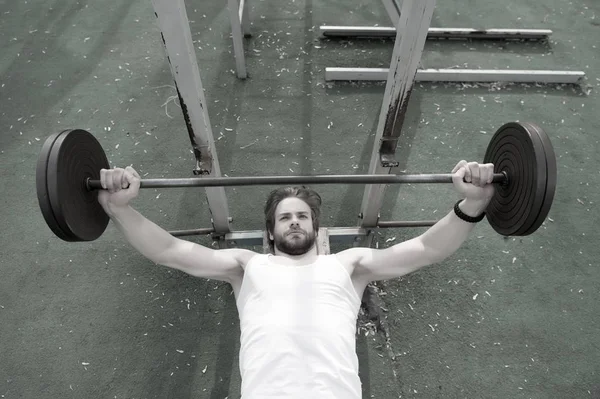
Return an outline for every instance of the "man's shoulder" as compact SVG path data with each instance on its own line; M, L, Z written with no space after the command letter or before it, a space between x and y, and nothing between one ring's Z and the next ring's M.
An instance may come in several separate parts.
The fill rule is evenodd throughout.
M250 250L241 249L240 251L239 258L241 266L245 269L247 265L251 262L251 260L256 258L259 257L265 257L267 254L258 253L258 252Z
M361 247L354 247L339 252L333 255L351 274L357 266L360 265L361 260L365 258L372 250L371 248Z
M219 250L233 257L237 261L238 265L245 269L246 265L256 256L260 256L261 254L257 252L250 250L239 248L228 248L224 249Z

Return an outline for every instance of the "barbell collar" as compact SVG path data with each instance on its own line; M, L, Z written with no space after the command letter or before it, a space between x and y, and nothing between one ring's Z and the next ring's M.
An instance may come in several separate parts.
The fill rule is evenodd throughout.
M400 184L453 183L452 174L430 174L396 175L325 175L303 176L257 176L235 177L212 177L202 178L144 179L140 180L140 188L162 188L185 187L211 187L265 185L336 184ZM88 190L102 189L100 180L93 180L89 178L84 183ZM505 184L508 179L506 172L493 174L493 183Z

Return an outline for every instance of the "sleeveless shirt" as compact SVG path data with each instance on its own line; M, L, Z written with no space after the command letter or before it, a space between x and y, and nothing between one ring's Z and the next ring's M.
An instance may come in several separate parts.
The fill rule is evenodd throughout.
M282 265L275 263L271 254L257 254L246 265L242 285L236 302L240 320L240 341L239 364L242 381L242 399L361 399L361 384L358 374L358 362L355 336L356 322L361 300L355 290L348 272L334 255L320 255L314 263L301 266Z

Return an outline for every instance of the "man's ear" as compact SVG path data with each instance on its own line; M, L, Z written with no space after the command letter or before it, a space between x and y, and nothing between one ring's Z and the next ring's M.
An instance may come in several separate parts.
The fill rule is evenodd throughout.
M269 238L272 242L274 240L274 236L273 235L269 230L268 235L269 233Z

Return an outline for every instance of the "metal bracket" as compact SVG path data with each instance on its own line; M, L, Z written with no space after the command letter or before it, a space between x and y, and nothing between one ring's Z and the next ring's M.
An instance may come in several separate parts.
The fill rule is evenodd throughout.
M192 146L193 150L196 160L196 165L192 172L194 176L203 175L210 175L212 171L213 159L208 145L197 145L195 138L190 136L192 142Z
M386 154L380 153L380 157L381 165L384 167L394 168L399 166L399 162L395 159L394 154Z
M212 171L205 169L201 168L199 163L197 161L196 168L192 170L193 175L197 176L200 175L210 175L210 172Z
M390 137L383 136L381 140L380 150L379 150L381 166L384 167L399 167L399 162L395 158L395 154L398 141L398 137L394 136Z

